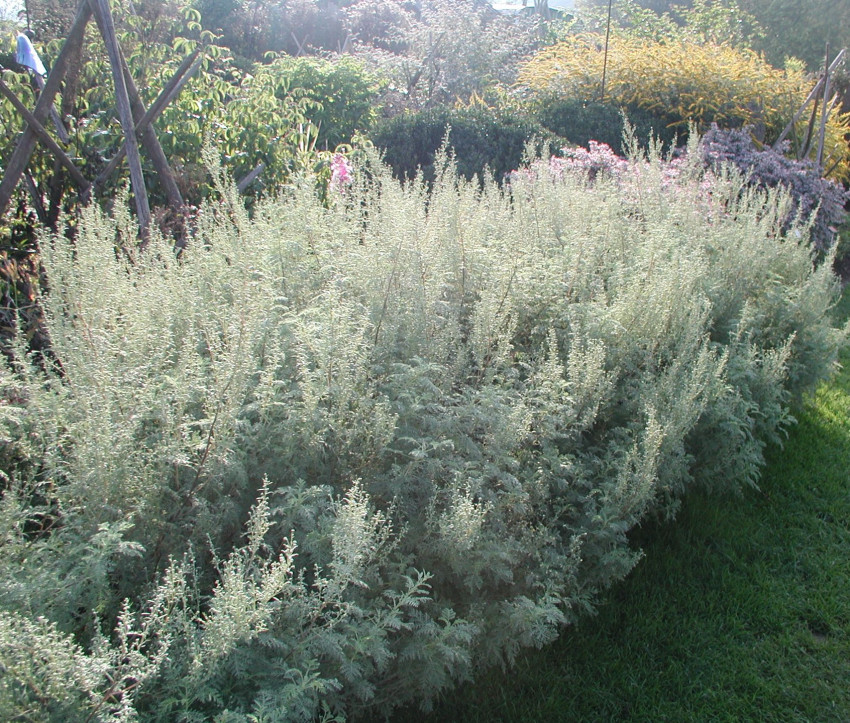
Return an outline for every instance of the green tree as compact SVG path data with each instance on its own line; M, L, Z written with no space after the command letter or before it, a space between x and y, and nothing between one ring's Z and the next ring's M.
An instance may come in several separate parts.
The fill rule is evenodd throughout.
M658 17L668 16L675 19L677 23L698 31L707 31L718 40L725 41L730 38L764 54L773 66L782 67L789 56L803 60L811 71L822 66L827 42L833 48L833 54L842 48L850 46L850 4L845 0L708 0L685 0L678 2L667 0L627 0L632 7L627 15L632 18L648 10ZM607 5L607 0L582 0L584 8L599 8ZM624 7L622 0L615 3L615 18L617 6Z
M391 96L387 105L391 112L403 108L416 110L468 100L472 96L482 96L498 85L512 83L520 59L538 44L537 23L524 17L507 16L494 13L490 6L481 7L475 3L457 3L450 0L434 0L422 4L420 10L393 17L392 36L394 47L388 53L386 44L382 47L376 44L356 44L353 51L370 65L377 67L388 80L388 89ZM383 14L377 17L390 19L384 3L370 0L370 4ZM352 6L352 14L360 11Z
M765 36L759 49L764 51L769 61L777 65L783 64L786 57L791 56L802 59L812 71L823 65L826 44L830 44L833 56L839 49L850 46L850 4L845 0L808 0L804 3L797 0L740 0L741 6L752 14L765 29Z

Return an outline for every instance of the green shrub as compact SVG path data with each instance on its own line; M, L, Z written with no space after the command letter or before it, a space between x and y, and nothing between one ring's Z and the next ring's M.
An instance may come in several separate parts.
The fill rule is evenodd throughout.
M281 57L262 70L278 77L283 82L275 93L281 101L291 94L302 96L315 103L316 107L308 113L312 123L318 127L317 146L332 150L341 144L350 143L356 131L367 131L377 115L376 103L380 86L378 81L361 62L349 56L341 56L332 60L319 58L297 57Z
M635 136L643 142L648 144L650 137L668 144L674 143L676 138L675 130L669 129L661 118L639 108L620 109L612 104L593 102L585 102L572 98L552 96L540 100L535 106L534 116L544 128L578 146L587 147L591 140L606 144L619 155L625 155L624 140L624 111L634 130Z
M611 26L615 32L634 38L664 42L674 40L687 40L699 43L720 44L737 48L754 49L764 38L764 30L754 16L741 7L746 0L691 0L684 5L666 0L615 0L611 4ZM577 20L570 29L573 33L582 32L605 33L608 26L608 0L577 0L580 7L577 16ZM785 58L780 58L779 66Z
M262 0L247 2L240 0L191 0L193 6L200 11L204 27L210 30L220 37L220 42L235 54L253 62L262 62L267 52L285 53L294 55L306 52L338 51L347 39L339 6L335 4L305 0L266 2Z
M535 138L554 140L550 134L528 117L509 111L476 106L460 109L441 107L415 113L407 113L379 122L370 134L370 141L383 152L386 163L390 165L397 178L411 178L421 170L426 179L433 180L436 174L435 160L449 129L448 146L455 157L458 172L467 179L483 174L487 168L499 180L521 165L527 144Z
M801 3L796 0L691 0L685 4L672 0L615 0L612 4L612 23L615 28L632 36L657 40L690 39L700 42L705 41L753 50L764 55L767 61L776 67L782 67L790 57L804 61L809 70L816 71L823 66L825 45L829 44L833 54L850 43L850 8L844 0L810 0ZM608 0L579 0L579 20L573 28L600 33L606 32Z
M522 647L543 645L593 603L595 592L625 576L641 554L628 546L627 532L649 513L674 511L677 498L695 482L731 490L756 476L764 442L788 423L786 402L829 372L843 337L825 313L838 291L828 264L813 270L809 249L781 234L785 196L747 189L739 175L706 173L700 163L633 160L586 172L579 157L514 174L508 188L460 180L440 163L431 192L424 182L400 184L374 164L322 201L309 179L257 204L251 217L226 185L200 211L196 234L177 261L168 243L156 237L138 254L132 220L120 198L113 219L89 207L75 244L57 234L41 241L51 291L42 297L57 363L44 371L18 347L14 363L0 366L0 439L6 460L0 509L0 717L11 720L37 710L72 720L146 719L305 720L347 712L375 716L410 700L424 703L482 666L512 660Z

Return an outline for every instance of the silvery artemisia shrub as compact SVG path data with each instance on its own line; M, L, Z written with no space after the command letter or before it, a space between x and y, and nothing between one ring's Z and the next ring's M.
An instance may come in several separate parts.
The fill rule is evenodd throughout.
M5 460L0 517L0 717L11 719L34 708L62 720L305 720L381 712L411 701L423 704L483 666L511 660L523 646L543 646L593 604L596 593L626 575L641 554L627 543L628 530L649 514L669 514L692 483L730 490L756 479L765 441L788 422L787 401L828 374L845 335L828 322L837 287L827 263L813 269L809 247L786 232L788 199L782 191L752 189L735 170L707 171L694 153L672 163L657 156L617 161L596 147L561 163L536 163L505 185L464 181L447 163L433 184L396 182L375 160L322 202L308 178L257 204L251 217L214 166L220 199L201 208L195 235L178 260L160 237L137 252L132 220L119 198L113 218L89 207L73 245L60 235L40 241L50 287L42 298L57 364L46 371L19 344L14 363L0 370L0 427Z

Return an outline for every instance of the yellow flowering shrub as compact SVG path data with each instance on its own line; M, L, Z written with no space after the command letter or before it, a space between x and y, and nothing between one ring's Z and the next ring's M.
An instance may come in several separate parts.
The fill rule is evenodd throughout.
M774 68L755 52L730 46L681 40L658 41L613 35L609 45L604 99L625 108L639 108L657 115L670 127L680 127L684 132L692 121L703 131L713 122L725 128L751 125L763 130L763 141L772 143L805 99L813 85L799 65L790 64L784 69ZM600 98L604 58L604 38L594 34L576 35L542 50L524 64L517 85L528 90L532 98L556 97L596 100ZM824 167L842 178L850 177L850 150L844 137L850 130L850 115L832 113L827 123ZM795 133L791 135L792 144L804 137L809 116L808 111L802 115ZM817 151L815 141L811 153Z

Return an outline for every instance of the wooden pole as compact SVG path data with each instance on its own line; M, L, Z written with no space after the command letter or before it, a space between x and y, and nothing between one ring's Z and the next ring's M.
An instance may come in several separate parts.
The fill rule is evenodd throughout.
M133 191L138 220L142 236L145 235L150 223L151 213L141 163L132 110L122 70L120 49L108 0L89 0L96 14L110 61L115 90L118 113L125 139L124 145L130 170L131 187Z
M92 9L86 0L80 6L67 38L46 81L32 114L39 123L43 123L53 106L53 100L60 86L72 50L82 42L86 26L91 16ZM26 168L37 141L36 131L28 125L23 132L13 153L6 166L6 170L0 185L0 215L4 214L8 206L15 188Z
M774 149L778 148L779 144L784 140L802 115L806 107L820 92L822 86L825 81L825 76L822 76L798 110L787 125L773 145ZM832 73L838 66L840 62L844 59L847 49L842 49L830 65L826 74Z
M823 101L823 109L821 117L818 147L816 158L816 166L819 172L823 172L823 158L825 139L826 122L830 111L828 100L831 87L831 75L829 72L829 46L827 43L826 50L826 58L825 67L826 77L824 86Z
M137 135L142 133L148 126L156 120L165 108L179 93L188 81L197 72L203 60L197 57L201 50L197 50L186 59L166 86L162 90L157 98L136 124L135 129ZM102 186L106 179L116 170L126 153L126 147L123 143L116 153L103 170L98 174L93 183L95 187Z
M259 176L264 170L266 166L264 162L260 162L241 180L237 184L237 189L239 193L244 193L245 191Z
M90 187L89 183L64 151L49 134L44 127L26 107L10 88L0 79L0 91L14 106L37 136L70 173L72 178L80 189L82 194L86 194Z
M41 224L46 226L48 221L42 198L39 192L34 180L29 172L24 172L24 181L38 219Z
M152 125L148 124L142 131L135 130L139 137L157 173L158 180L165 192L170 206L175 209L183 208L184 203L170 166ZM133 114L135 125L144 117L146 109L136 87L125 58L121 55L121 62Z
M609 0L607 14L607 20L605 41L604 50L603 69L601 85L600 99L600 103L604 102L608 55L612 9L612 4L613 0Z
M69 141L69 136L62 122L59 114L53 105L50 110L50 115L58 136L63 143L67 144ZM43 89L45 84L45 80L42 76L35 72L32 73L36 84L38 86L40 93Z
M799 149L797 155L799 161L808 156L811 146L814 131L815 123L818 117L819 105L823 92L823 83L820 84L820 93L815 96L812 110L806 130L806 134L803 140L803 143ZM825 82L825 76L821 79Z

